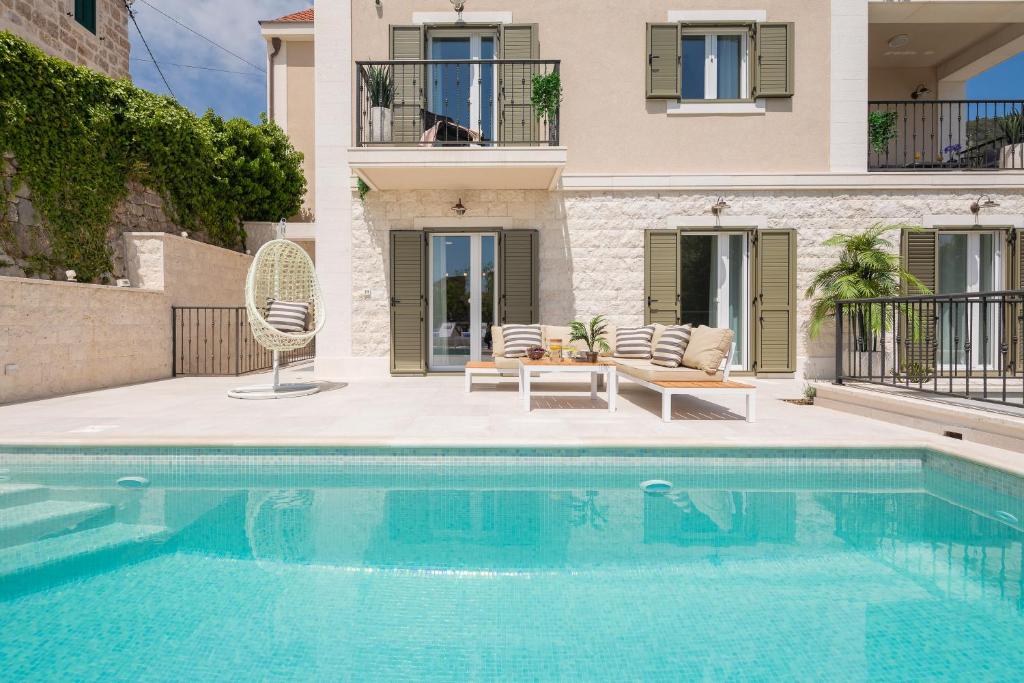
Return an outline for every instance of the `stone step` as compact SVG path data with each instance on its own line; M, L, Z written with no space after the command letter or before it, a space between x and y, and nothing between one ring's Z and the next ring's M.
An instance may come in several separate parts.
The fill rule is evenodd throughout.
M14 588L11 582L16 579L24 579L27 575L50 569L57 569L85 560L98 560L99 556L120 553L148 543L157 543L167 539L170 533L165 526L150 526L139 524L124 524L115 522L110 524L7 548L0 550L0 586Z
M48 500L0 509L0 549L34 541L41 538L67 532L86 524L96 526L112 522L114 510L111 504L71 501Z
M49 488L35 484L27 484L9 483L7 484L0 484L0 509L47 500L49 493Z

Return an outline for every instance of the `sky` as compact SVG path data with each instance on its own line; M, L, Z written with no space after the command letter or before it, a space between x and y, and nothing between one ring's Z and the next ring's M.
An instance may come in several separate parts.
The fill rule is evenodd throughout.
M255 121L266 108L265 74L244 61L218 48L157 12L154 8L164 12L262 69L265 68L265 44L259 33L258 20L278 17L312 6L312 0L134 0L133 6L138 23L178 100L200 115L209 107L226 118L240 116ZM1024 99L1024 53L995 67L968 82L967 97L974 99ZM131 74L136 84L157 93L167 93L167 88L160 79L134 26L130 25L132 57ZM223 71L214 71L177 66L173 64L205 67Z
M258 20L274 18L312 6L312 0L134 0L133 8L137 22L178 101L200 115L210 107L226 118L239 116L255 121L266 108L265 73L266 48L259 32ZM128 22L131 41L131 76L138 86L157 93L167 94L167 90L150 58L135 26ZM155 11L160 10L257 66L260 70L208 42ZM223 71L214 71L177 66L171 64L199 66Z

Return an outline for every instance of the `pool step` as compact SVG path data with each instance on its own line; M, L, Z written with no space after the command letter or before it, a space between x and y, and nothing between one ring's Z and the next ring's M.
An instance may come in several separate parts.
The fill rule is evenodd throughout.
M16 484L0 484L0 509L46 500L49 495L49 488L35 484Z
M114 507L110 504L59 500L46 500L0 509L0 548L27 543L46 537L70 531L85 525L96 526L113 522Z

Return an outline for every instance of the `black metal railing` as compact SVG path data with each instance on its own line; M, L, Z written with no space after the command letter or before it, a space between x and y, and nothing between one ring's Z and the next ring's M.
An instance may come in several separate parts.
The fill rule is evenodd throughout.
M874 171L951 170L977 170L1024 169L1024 100L884 100L868 102L869 131L868 168Z
M835 353L837 383L855 381L1009 405L1024 406L1024 290L845 300L837 303Z
M173 376L212 376L239 375L270 369L273 364L273 353L257 343L250 328L248 313L245 307L172 307L172 358ZM313 360L315 353L315 339L303 348L281 353L280 366Z
M393 60L356 62L356 97L357 109L355 138L357 146L557 146L559 142L559 107L546 116L536 108L533 96L536 81L540 80L537 87L558 85L560 62L556 60L481 59L477 60Z

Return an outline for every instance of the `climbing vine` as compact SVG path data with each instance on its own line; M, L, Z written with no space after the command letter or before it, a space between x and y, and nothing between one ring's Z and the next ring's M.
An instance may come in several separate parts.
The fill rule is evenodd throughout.
M30 188L32 205L40 216L41 229L34 234L20 234L4 209L0 211L0 248L30 275L53 275L72 268L81 281L96 282L108 276L113 266L107 232L116 205L127 195L127 182L136 181L161 194L169 218L186 231L205 236L211 243L238 250L244 247L243 219L273 221L298 213L307 184L301 170L302 155L292 147L283 131L264 117L257 125L242 119L225 120L211 112L198 117L174 100L52 57L10 33L0 31L0 153L5 153L2 209L22 187Z

